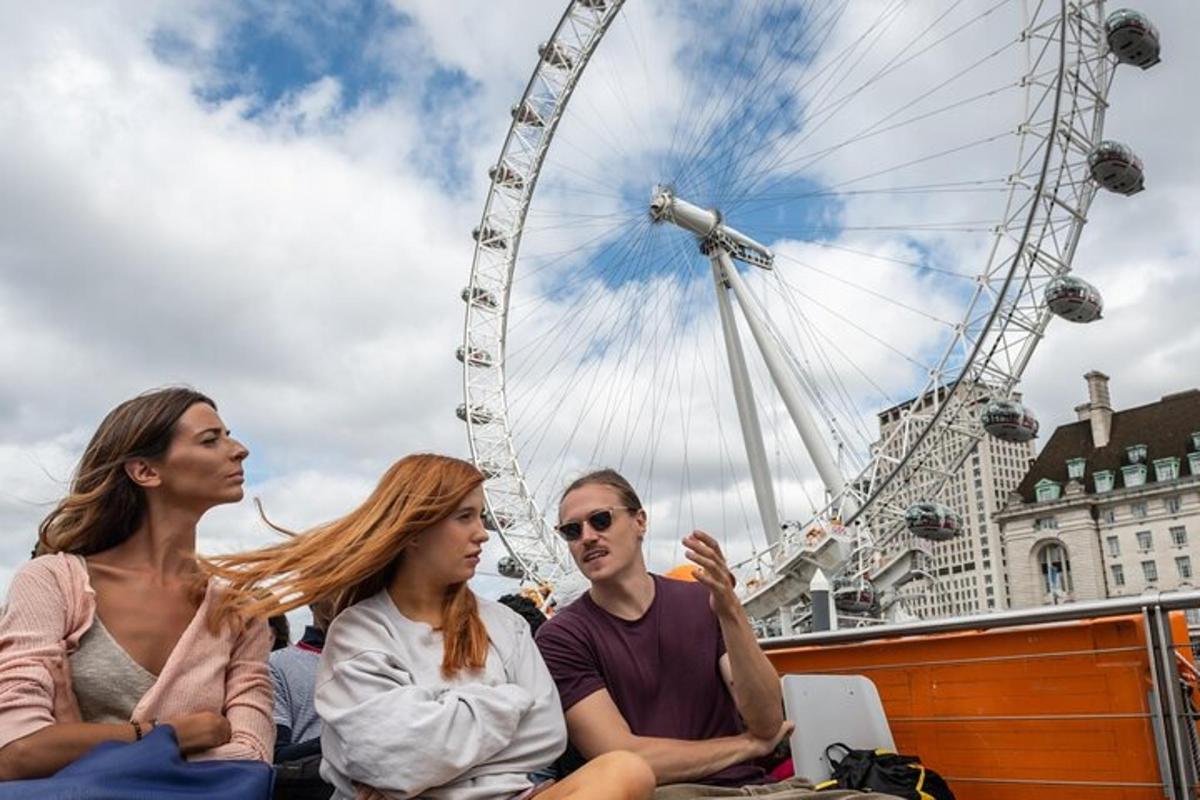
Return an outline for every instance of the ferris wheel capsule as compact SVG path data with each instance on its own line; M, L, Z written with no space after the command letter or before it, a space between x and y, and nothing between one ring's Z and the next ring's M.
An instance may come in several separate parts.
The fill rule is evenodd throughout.
M1129 147L1119 142L1107 140L1097 145L1088 156L1088 165L1092 178L1102 187L1112 192L1127 195L1136 194L1144 189L1144 174L1142 161Z
M564 46L558 42L553 42L549 43L544 43L538 47L538 54L545 63L551 66L568 71L573 68L574 64L572 59Z
M1071 275L1061 275L1053 280L1047 285L1043 297L1048 308L1056 315L1072 322L1089 323L1100 318L1103 306L1102 298L1098 290L1085 280Z
M499 532L512 526L512 519L505 515L488 511L483 514L483 523L486 530L495 532Z
M466 404L460 404L456 409L456 416L461 420L465 422L469 420L472 424L481 425L490 423L495 419L494 414L481 406L471 406L469 410Z
M456 357L459 362L467 364L473 367L489 367L493 365L493 360L491 354L487 351L481 348L475 347L470 348L469 353L465 347L461 345L456 350Z
M528 101L512 105L511 111L511 115L514 121L527 126L540 128L546 126L542 117L533 107Z
M472 238L482 246L491 249L505 250L508 246L507 238L497 229L487 225L474 228L472 232Z
M1036 437L1039 425L1033 413L1020 402L1013 400L990 400L981 414L981 421L988 434L1003 441L1019 443L1027 442Z
M472 306L494 310L498 309L499 307L494 294L480 287L465 287L461 293L462 300Z
M489 168L488 173L490 178L497 184L513 189L520 190L524 188L524 179L519 173L506 163L502 162Z
M484 460L477 463L477 467L486 479L493 479L504 473L503 467L498 462Z
M1147 69L1160 62L1160 40L1158 31L1145 14L1131 9L1123 8L1110 13L1105 22L1106 38L1111 51L1118 61Z
M862 614L870 611L877 605L877 594L875 589L870 583L863 581L836 585L833 592L835 606L840 611L852 614Z
M962 521L960 515L945 505L933 502L918 502L908 508L905 515L905 522L909 531L920 538L940 542L952 539L962 534Z
M498 560L497 565L497 570L502 576L513 579L522 580L527 576L520 563L512 555L505 555Z

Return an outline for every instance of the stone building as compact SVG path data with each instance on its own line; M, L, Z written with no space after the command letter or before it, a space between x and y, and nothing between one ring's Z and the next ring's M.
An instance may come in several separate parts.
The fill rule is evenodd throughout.
M1107 375L1094 371L1085 375L1090 401L1075 408L1078 420L1056 429L996 520L1000 523L1008 565L1011 605L1017 607L1097 599L1197 586L1195 571L1200 568L1200 390L1194 389L1165 396L1158 402L1121 411L1113 411Z
M931 618L983 613L1007 608L1006 567L999 528L993 518L1026 473L1035 455L1033 442L1015 443L984 436L937 498L960 515L963 522L963 535L949 541L930 544L933 560L931 568L935 581L927 587L917 583L902 591L908 611L922 618ZM887 435L914 399L879 414L881 441L887 441ZM903 548L911 534L903 534L888 550ZM974 389L975 399L984 397L980 389Z

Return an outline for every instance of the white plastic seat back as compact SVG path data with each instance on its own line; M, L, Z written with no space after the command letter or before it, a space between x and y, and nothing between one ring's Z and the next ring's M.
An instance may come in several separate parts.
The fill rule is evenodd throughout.
M795 774L816 783L829 779L833 771L825 754L825 748L832 743L841 742L855 749L896 748L878 692L872 681L864 676L840 675L792 675L783 676L782 685L787 718L796 724L790 739Z

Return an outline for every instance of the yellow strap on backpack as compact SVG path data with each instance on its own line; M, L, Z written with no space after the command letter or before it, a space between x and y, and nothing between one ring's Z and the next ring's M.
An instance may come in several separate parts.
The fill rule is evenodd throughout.
M923 791L923 785L925 780L926 772L924 766L918 763L907 765L920 771L920 775L914 788L918 795L920 800L936 800L933 796Z

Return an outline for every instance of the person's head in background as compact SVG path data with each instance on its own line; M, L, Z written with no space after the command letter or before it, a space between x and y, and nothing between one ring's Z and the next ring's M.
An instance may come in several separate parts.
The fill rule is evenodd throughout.
M536 634L537 630L547 619L534 601L524 595L515 593L502 596L497 600L519 614L529 623L531 634Z
M268 617L268 623L273 636L273 640L271 650L274 651L288 647L290 643L290 624L285 614L279 614Z

